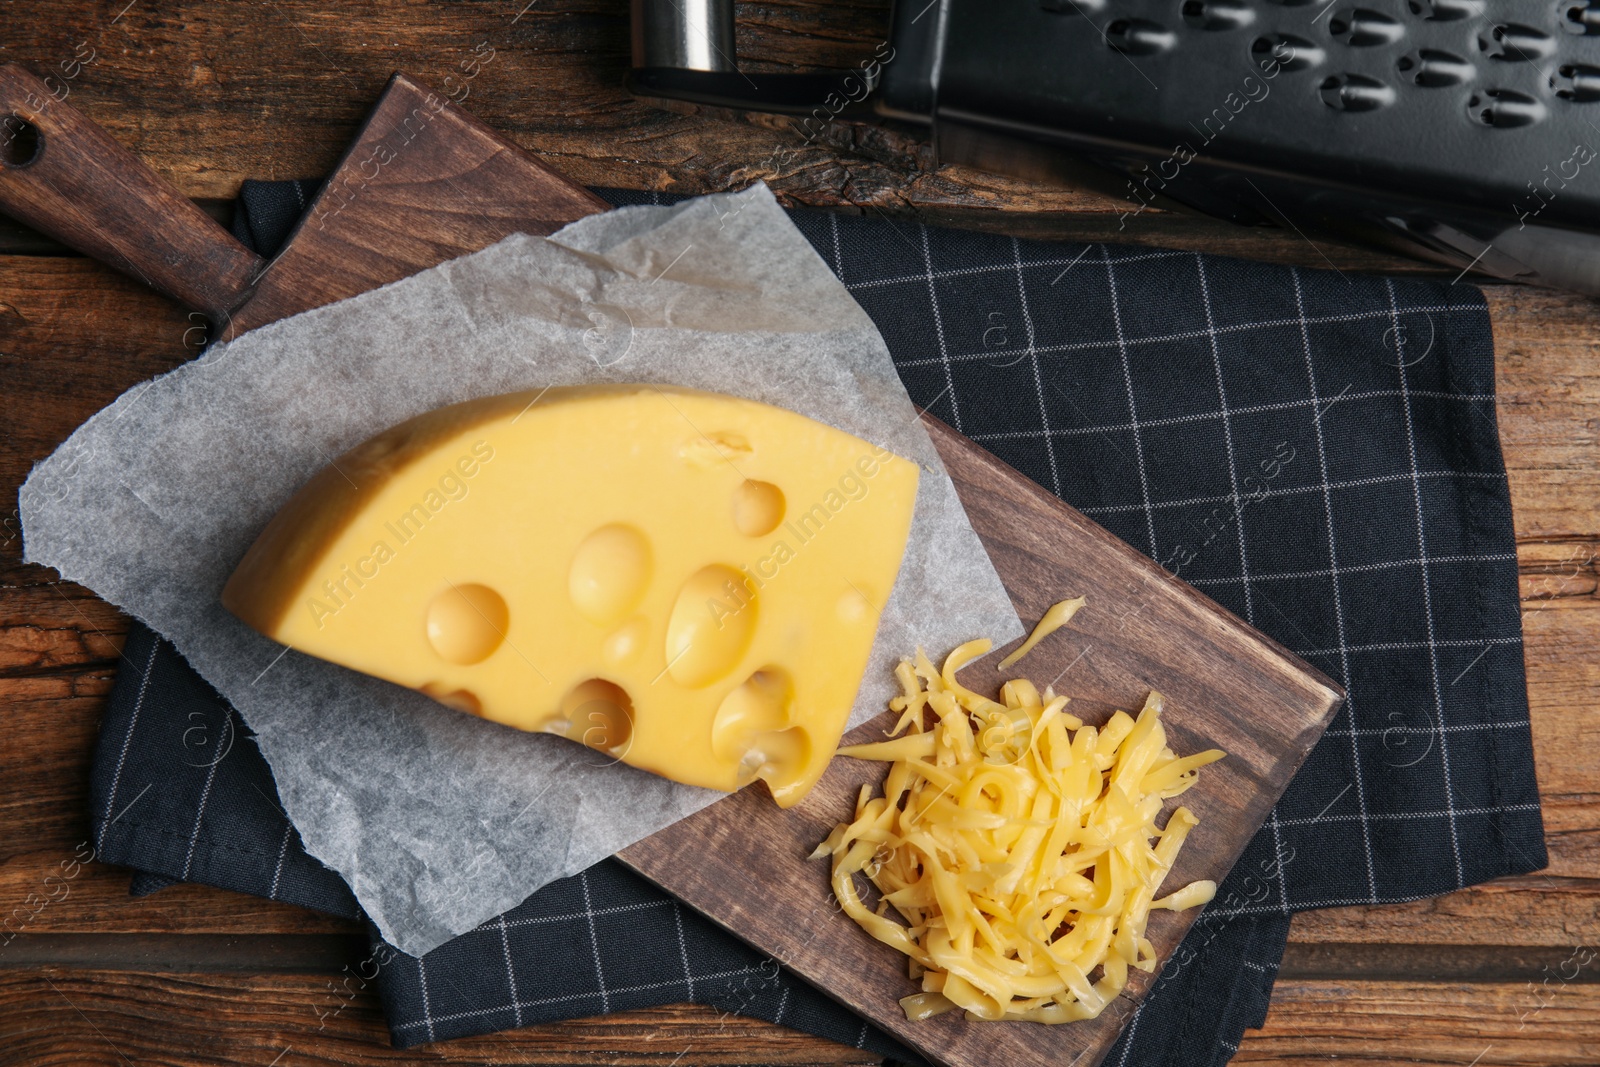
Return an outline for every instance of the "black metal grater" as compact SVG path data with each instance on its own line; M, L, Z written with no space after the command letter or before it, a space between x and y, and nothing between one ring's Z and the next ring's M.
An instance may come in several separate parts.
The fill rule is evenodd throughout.
M870 107L882 117L928 126L940 160L1098 188L1129 199L1128 218L1153 205L1181 205L1236 222L1334 233L1491 275L1600 294L1600 0L1363 0L1035 0L1007 4L969 0L900 0L893 15L892 49ZM675 0L634 0L635 68L629 82L636 92L760 110L832 114L849 73L744 76L733 63L731 0L683 6Z

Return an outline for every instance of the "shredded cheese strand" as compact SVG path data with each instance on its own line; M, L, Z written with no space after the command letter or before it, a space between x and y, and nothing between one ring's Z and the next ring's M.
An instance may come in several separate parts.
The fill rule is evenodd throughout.
M1035 648L1045 637L1066 625L1085 603L1087 598L1081 596L1056 603L1048 609L1022 644L998 663L998 669L1005 670L1012 666Z
M958 668L990 650L987 640L961 645L938 670L921 651L896 671L904 692L889 703L901 716L887 741L841 748L840 755L892 763L882 797L863 786L852 822L840 823L812 855L832 857L832 888L843 910L870 934L908 956L909 974L922 990L900 1001L909 1020L959 1008L975 1019L1063 1023L1096 1017L1125 986L1130 968L1153 972L1157 961L1146 931L1150 911L1192 909L1213 899L1215 883L1199 881L1155 899L1197 818L1181 805L1158 827L1163 801L1192 787L1202 766L1224 757L1219 749L1179 758L1167 745L1160 694L1152 692L1137 717L1119 711L1097 729L1064 712L1067 700L1019 678L1006 683L997 702L966 689L954 680ZM861 899L855 879L860 872L880 891L876 911ZM1059 605L1057 628L1083 604L1080 598ZM1019 655L1049 632L1042 621Z

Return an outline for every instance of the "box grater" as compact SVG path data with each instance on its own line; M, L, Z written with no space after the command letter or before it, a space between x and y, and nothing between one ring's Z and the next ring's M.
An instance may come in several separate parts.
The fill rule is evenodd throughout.
M926 128L940 160L1098 189L1127 200L1122 226L1148 207L1177 205L1242 224L1338 235L1494 276L1600 294L1600 0L1363 0L1011 0L900 0L883 60L862 70L780 75L739 73L734 58L731 0L634 0L634 92L748 109L829 116L841 105Z

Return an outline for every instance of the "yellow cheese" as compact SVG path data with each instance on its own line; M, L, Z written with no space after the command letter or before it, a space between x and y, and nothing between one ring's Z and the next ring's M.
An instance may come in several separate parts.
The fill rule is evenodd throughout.
M333 461L281 509L247 553L223 591L224 605L255 629L297 650L423 691L451 707L520 729L552 731L679 782L730 791L762 778L781 805L791 806L816 783L838 743L904 552L919 478L916 465L846 433L770 405L692 390L633 385L558 389L485 398L429 412L380 434Z
M938 670L921 651L897 670L904 692L889 703L901 716L887 741L841 748L841 756L893 762L878 798L863 784L852 822L840 823L812 856L832 856L832 890L843 911L873 936L909 957L908 974L923 990L900 1000L907 1017L916 1021L960 1006L976 1019L1062 1023L1095 1018L1125 990L1131 968L1154 972L1158 960L1146 930L1151 910L1185 910L1211 901L1216 883L1201 880L1156 899L1197 816L1181 805L1157 828L1162 803L1194 785L1200 768L1225 756L1219 749L1180 758L1167 744L1160 693L1151 692L1137 719L1119 710L1097 729L1064 711L1069 699L1019 678L1006 681L996 702L958 684L958 669L990 651L988 639L958 646ZM1081 597L1052 607L1034 636L1058 627L1084 604ZM861 899L853 876L864 874L880 893L876 912ZM905 923L885 914L892 907Z
M1080 596L1054 603L1041 618L1024 642L999 662L998 669L1003 670L1007 669L1019 661L1036 647L1046 637L1067 624L1086 602L1084 597Z

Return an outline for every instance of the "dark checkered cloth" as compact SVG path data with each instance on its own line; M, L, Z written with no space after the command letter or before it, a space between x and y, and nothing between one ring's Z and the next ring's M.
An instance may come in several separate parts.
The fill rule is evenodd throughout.
M1470 286L1291 269L1176 251L1032 241L800 210L791 216L881 329L912 398L1318 666L1348 689L1347 703L1106 1060L1110 1065L1223 1065L1247 1027L1261 1024L1292 912L1305 908L1409 900L1545 865L1524 687L1511 511L1495 423L1492 341L1483 297ZM912 1053L610 860L537 893L521 906L417 960L374 942L374 957L357 970L377 983L397 1046L654 1004L690 1000L791 1025L907 1061ZM135 626L105 719L93 775L93 818L102 858L139 868L135 892L189 879L355 917L357 904L339 877L308 856L278 805L270 773L240 719L162 640ZM315 187L309 183L246 183L235 232L266 255L281 244ZM646 194L607 192L613 203L662 202Z

